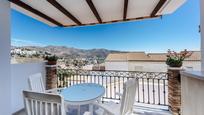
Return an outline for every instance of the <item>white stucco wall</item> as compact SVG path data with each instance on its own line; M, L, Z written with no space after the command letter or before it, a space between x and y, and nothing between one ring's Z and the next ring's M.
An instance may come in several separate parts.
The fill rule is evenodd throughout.
M204 72L204 0L200 0L200 12L201 14L200 19L201 23L200 21L201 31L201 48L202 62L202 69Z
M203 115L204 113L204 108L203 110L204 104L204 99L203 101L204 94L204 90L203 92L204 86L204 80L201 78L204 77L199 75L203 75L202 74L194 75L183 75L182 73L181 82L181 111L181 115ZM201 79L196 78L198 77L198 75Z
M22 94L22 90L27 90L29 89L28 80L29 75L41 72L44 78L45 76L45 66L44 62L40 63L36 63L22 64L11 64L11 101L12 107L11 105L12 111L12 113L16 112L23 108L24 107Z
M10 3L7 1L9 0L0 0L0 93L1 91L0 98L0 114L3 115L11 115L11 110L10 91L10 86L11 84L10 79L11 81L10 74Z
M106 62L105 65L106 70L112 70L129 71L138 71L155 72L166 72L167 70L167 66L165 62L149 62L145 61L147 62L137 61L132 61L128 62ZM192 67L193 70L201 70L201 62L199 61L185 61L183 62L183 66L184 68L188 67Z
M166 66L165 62L129 62L128 66L129 64L129 71L140 71L155 72L166 72L167 70L167 64ZM143 69L138 69L139 66L143 67L141 68Z
M108 70L117 70L124 71L128 71L128 62L105 62L105 69Z
M196 71L200 71L201 69L201 61L185 61L183 62L183 66L184 68L188 67L192 67L192 69Z

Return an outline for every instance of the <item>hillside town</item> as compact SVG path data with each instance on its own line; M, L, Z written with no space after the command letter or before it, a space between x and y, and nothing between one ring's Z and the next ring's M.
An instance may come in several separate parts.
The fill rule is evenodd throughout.
M20 63L33 63L41 61L45 61L44 58L45 56L50 55L55 55L59 57L58 61L57 62L59 68L68 69L79 69L85 67L89 67L91 65L96 65L102 63L104 63L104 58L102 57L93 56L93 57L85 57L80 55L72 57L68 55L60 55L51 51L46 51L37 49L37 50L31 48L19 47L15 47L11 49L11 63L15 64ZM71 53L70 55L72 55Z
M14 47L16 48L12 48L11 53L11 63L33 63L41 61L45 61L44 58L47 55L57 55L59 58L57 62L58 68L65 69L74 69L95 70L103 70L101 71L108 70L129 71L154 71L163 72L167 71L167 66L165 62L167 58L165 53L156 53L134 52L109 52L105 55L98 57L97 56L93 54L93 56L91 57L84 56L84 54L73 57L62 55L61 55L51 52L43 50L35 50L31 48L19 47ZM201 55L199 51L192 51L192 55L184 61L183 67L188 69L199 70L200 70L200 65Z

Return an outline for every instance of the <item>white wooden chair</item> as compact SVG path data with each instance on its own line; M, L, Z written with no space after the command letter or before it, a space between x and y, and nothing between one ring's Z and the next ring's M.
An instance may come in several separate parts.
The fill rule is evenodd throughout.
M66 115L67 103L64 102L64 98L61 96L57 94L47 93L38 92L28 91L23 91L24 102L25 108L27 114L25 115ZM91 115L91 113L87 111L82 115Z
M44 93L28 91L23 91L24 101L25 107L27 114L28 115L66 115L65 109L64 106L64 98L59 95L48 93Z
M33 91L38 92L49 93L53 93L57 94L59 91L63 89L64 88L57 88L46 90L45 87L42 77L42 74L41 73L37 73L29 76L29 81L30 89Z
M136 90L138 86L138 81L135 79L130 79L132 80L128 80L125 84L124 82L124 87L123 91L122 98L121 102L119 104L113 103L115 102L100 103L96 103L94 104L100 108L94 112L98 115L128 115L132 114L133 110L133 106L135 101Z
M46 90L45 87L42 77L42 74L41 73L37 73L29 76L29 81L30 89L35 92L50 93L59 94L60 91L64 89L65 88L57 88ZM78 112L80 112L80 106L70 106L74 109L78 109ZM66 108L68 108L67 104L68 106L67 102L65 102L66 106ZM88 114L88 112L85 113ZM67 109L66 110L67 112Z

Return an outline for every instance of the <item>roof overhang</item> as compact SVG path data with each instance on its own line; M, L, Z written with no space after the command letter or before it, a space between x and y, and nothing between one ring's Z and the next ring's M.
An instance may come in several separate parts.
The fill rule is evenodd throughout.
M182 5L186 0L8 0L12 3L11 7L16 10L22 13L38 20L47 24L51 26L59 26L63 27L80 26L110 23L128 21L155 18L159 17L163 15L172 13Z

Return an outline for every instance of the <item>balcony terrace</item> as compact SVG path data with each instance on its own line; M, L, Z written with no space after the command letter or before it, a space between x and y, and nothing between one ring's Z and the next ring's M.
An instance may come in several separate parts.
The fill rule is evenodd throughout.
M133 109L135 115L169 115L171 114L168 109L168 77L167 73L163 72L139 72L117 71L98 71L78 70L58 69L57 71L58 81L56 85L61 88L64 87L70 87L70 86L82 83L94 83L102 85L106 90L105 94L101 100L105 103L111 101L118 103L120 101L120 97L115 93L122 93L123 91L123 84L128 80L133 78L137 78L139 81L139 86L137 90L134 107L134 111ZM38 71L45 74L45 67L44 63L35 63L31 64L14 64L13 67L13 76L24 76L24 80L28 79L28 75L34 72L34 73ZM25 82L25 83L20 86L14 88L13 90L18 90L22 89L22 87L24 87L23 89L29 89L28 87L28 83ZM88 110L88 105L82 105L81 108L81 113ZM73 110L71 107L69 115L75 115L77 114L77 110L73 108ZM25 110L21 109L23 110L18 111L15 115L25 115ZM24 107L22 103L24 101L21 99L18 103L18 106L20 101L20 108ZM22 70L25 70L28 72L23 74L25 75L20 75ZM19 90L18 96L13 97L15 98L17 97L21 98L21 93ZM22 81L18 81L19 83ZM18 68L17 70L15 69ZM15 73L18 72L20 73Z
M41 73L46 86L53 87L68 87L82 83L94 83L102 85L105 89L105 94L101 101L103 102L112 101L117 102L122 98L116 96L116 92L123 92L123 84L129 79L135 78L138 80L139 86L136 93L134 108L134 114L145 115L167 115L171 114L176 115L180 114L185 115L203 115L204 111L203 107L204 105L203 94L204 82L204 74L202 71L198 72L192 71L183 71L182 69L174 68L169 68L167 73L159 72L139 72L105 71L95 71L73 70L59 70L56 72L56 66L52 66L54 72L48 75L50 67L45 65L45 63L21 64L10 64L10 11L11 7L27 15L51 26L68 27L101 24L139 20L162 17L162 15L174 13L186 0L156 0L152 1L146 0L110 0L103 1L99 0L72 0L68 1L50 0L38 0L34 1L24 0L0 0L0 65L1 63L0 70L1 75L0 78L0 90L2 94L0 97L0 113L3 115L21 115L25 114L23 101L22 90L29 90L28 77L32 74ZM204 70L204 0L200 0L201 10L201 43L202 65L202 70ZM142 4L142 9L144 10L139 9L138 4ZM84 110L88 109L85 105ZM54 82L50 86L50 82ZM58 77L52 77L56 75ZM77 114L73 112L72 114Z

